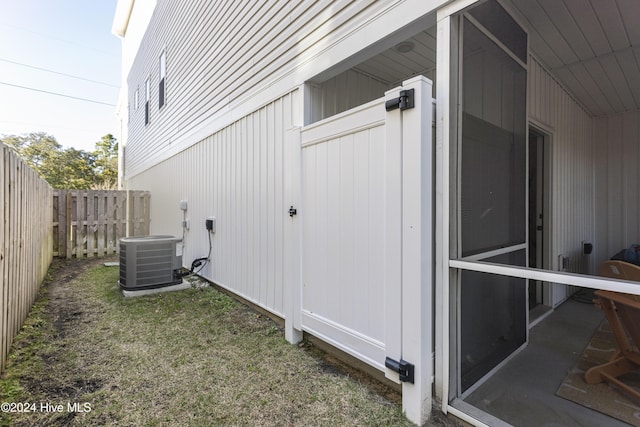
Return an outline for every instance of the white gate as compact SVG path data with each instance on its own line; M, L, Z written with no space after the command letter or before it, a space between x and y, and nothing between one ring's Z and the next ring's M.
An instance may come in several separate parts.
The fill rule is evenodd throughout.
M404 381L403 400L411 400L408 406L422 412L429 406L432 374L432 284L433 268L432 245L432 111L431 82L417 76L399 88L388 92L385 97L306 127L301 130L302 198L302 279L300 295L299 327L384 372L395 381ZM415 108L386 110L385 104L413 89ZM413 379L397 375L398 364L403 375L414 368Z
M397 222L387 229L389 216L398 216L400 208L399 203L387 203L389 199L398 198L397 166L389 164L398 156L391 155L386 136L384 99L380 99L307 127L302 132L302 249L303 253L302 324L304 329L339 348L380 369L384 369L385 351L385 293L387 278L385 273L390 260L400 253L399 238L400 228ZM386 206L393 206L393 212L387 212Z

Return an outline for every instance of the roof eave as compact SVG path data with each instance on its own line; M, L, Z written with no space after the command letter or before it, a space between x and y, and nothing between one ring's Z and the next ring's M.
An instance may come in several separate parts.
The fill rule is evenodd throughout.
M133 8L135 0L118 0L115 12L112 28L112 33L122 38L126 35L126 33Z

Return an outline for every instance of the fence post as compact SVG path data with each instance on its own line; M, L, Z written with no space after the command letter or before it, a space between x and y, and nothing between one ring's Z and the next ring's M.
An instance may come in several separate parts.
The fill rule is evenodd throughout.
M58 234L58 252L57 256L62 257L66 257L67 237L67 221L66 204L67 190L57 190L58 194L57 202Z
M143 235L150 235L150 193L147 191L143 192L143 196L142 219L141 219L143 227L142 231Z
M81 189L76 192L76 219L75 223L76 227L76 258L84 258L84 249L86 238L85 226L86 220L85 197L87 193Z
M116 208L114 202L114 198L118 196L111 192L105 192L106 196L106 210L107 214L105 218L106 225L105 228L105 237L106 253L110 255L115 252L113 237L114 236L113 231L114 218L116 215Z
M402 83L403 87L415 89L415 108L404 111L402 119L402 178L403 182L402 199L402 254L406 254L402 259L402 358L415 364L415 384L403 383L402 392L403 410L411 421L421 425L429 419L432 407L433 349L432 343L433 271L433 190L432 179L433 175L432 146L432 82L420 75Z
M67 259L72 259L73 239L73 230L72 226L73 210L73 196L71 191L67 191L65 199L65 218L66 238L66 242L65 246L66 254L65 254Z
M127 196L126 192L120 191L117 194L115 205L114 220L114 244L116 251L118 250L119 242L118 243L119 238L126 236L126 210Z
M106 192L98 191L97 193L96 191L98 203L98 211L97 232L96 236L97 242L97 256L100 257L104 256L105 252L105 235L106 226L105 228L106 216Z
M126 215L127 221L126 230L127 228L126 235L128 237L134 235L134 227L133 220L134 222L133 213L133 190L127 190Z
M87 243L86 244L86 257L89 258L93 257L95 254L95 241L96 237L95 220L94 211L95 213L95 196L94 192L87 192L86 217L86 234L85 234Z

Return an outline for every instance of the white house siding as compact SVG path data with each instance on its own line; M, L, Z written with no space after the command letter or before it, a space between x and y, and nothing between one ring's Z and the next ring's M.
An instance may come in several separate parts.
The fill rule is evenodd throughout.
M594 208L599 201L594 200L594 150L593 119L534 57L530 57L528 72L529 89L528 104L530 121L551 134L552 190L552 269L560 270L558 256L570 257L569 269L576 272L585 273L593 272L596 266L595 255L582 257L582 242L592 242L596 248L600 243L596 242ZM564 286L554 291L554 305L565 298Z
M640 243L640 116L640 111L636 110L607 117L599 117L595 119L595 149L596 165L595 169L596 227L597 235L596 258L598 264L629 245Z
M281 79L302 63L310 60L313 55L329 47L333 41L348 33L389 4L367 0L355 2L342 0L316 2L300 0L272 1L239 0L229 2L196 0L181 2L159 0L128 76L129 101L132 105L135 90L139 87L141 104L131 111L126 156L126 176L131 176L158 161L167 153L194 143L192 135L210 119L228 112L235 113L237 106L260 91ZM166 104L162 109L158 109L159 57L164 49L167 57ZM144 84L148 77L151 81L150 124L144 125ZM293 82L283 93L302 82Z
M364 49L420 19L448 0L428 0L362 1L338 0L327 1L283 0L255 1L251 0L223 1L190 0L181 2L158 0L127 77L128 100L121 105L131 105L125 156L125 179L173 155L307 81L316 75L348 59ZM159 57L164 49L167 57L166 102L164 107L158 109ZM151 82L150 124L144 125L144 87L147 77ZM141 95L137 110L133 104L133 97L137 87ZM128 51L130 43L125 33L123 50Z
M188 204L186 215L190 229L185 232L183 263L188 267L193 259L207 255L208 244L205 220L211 216L216 217L217 226L212 238L212 262L200 272L204 277L283 317L284 247L285 221L291 221L287 211L293 197L285 180L285 169L289 167L285 159L286 131L291 128L302 105L297 90L266 105L165 161L132 178L129 184L130 188L144 188L151 191L151 233L182 235L183 213L180 209L180 200L186 200Z

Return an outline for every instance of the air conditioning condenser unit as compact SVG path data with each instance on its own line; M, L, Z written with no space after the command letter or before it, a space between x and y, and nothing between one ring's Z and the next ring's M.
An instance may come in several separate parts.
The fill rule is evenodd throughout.
M150 290L174 286L182 284L182 242L180 238L168 235L153 235L155 236L127 237L120 239L119 286L124 291L137 291Z

